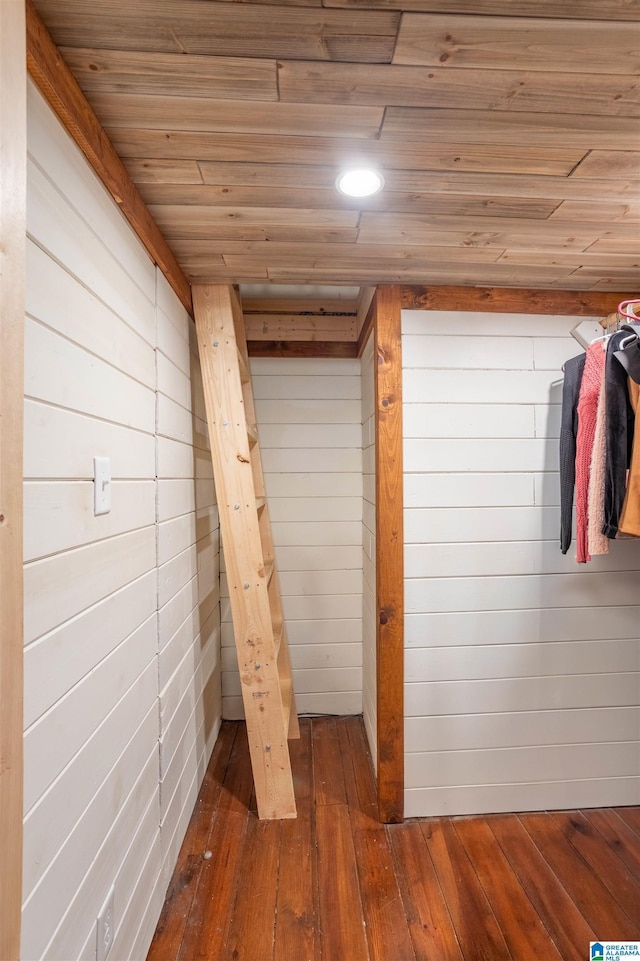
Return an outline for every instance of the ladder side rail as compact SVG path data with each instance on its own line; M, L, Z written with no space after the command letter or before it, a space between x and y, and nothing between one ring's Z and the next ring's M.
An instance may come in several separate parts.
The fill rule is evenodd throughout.
M253 472L251 463L233 317L233 303L230 288L222 285L199 285L193 287L193 301L214 473L241 684L258 808L259 818L288 818L297 816L284 716L284 710L258 520Z

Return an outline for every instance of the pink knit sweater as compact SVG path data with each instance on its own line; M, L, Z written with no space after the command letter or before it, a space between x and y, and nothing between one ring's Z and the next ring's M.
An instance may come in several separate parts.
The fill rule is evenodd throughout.
M598 400L602 384L606 353L601 342L597 342L588 347L578 403L578 430L576 444L576 559L580 564L590 560L588 545L588 502L590 471L596 423Z

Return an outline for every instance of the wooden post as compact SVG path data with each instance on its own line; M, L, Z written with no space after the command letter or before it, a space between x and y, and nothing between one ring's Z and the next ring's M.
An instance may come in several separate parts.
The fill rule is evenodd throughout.
M404 808L404 598L402 379L400 290L398 286L377 287L374 312L374 365L376 416L375 459L376 463L376 600L378 617L377 630L377 741L378 808L381 822L403 821Z
M2 878L0 884L0 957L5 961L18 961L20 950L20 933L22 882L23 726L23 561L22 551L23 390L26 218L26 88L24 0L0 0L0 860Z

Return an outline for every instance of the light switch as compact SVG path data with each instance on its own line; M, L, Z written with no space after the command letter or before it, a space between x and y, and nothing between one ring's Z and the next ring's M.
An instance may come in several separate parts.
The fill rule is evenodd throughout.
M110 458L106 457L94 457L94 514L97 515L108 513L111 508L111 477Z

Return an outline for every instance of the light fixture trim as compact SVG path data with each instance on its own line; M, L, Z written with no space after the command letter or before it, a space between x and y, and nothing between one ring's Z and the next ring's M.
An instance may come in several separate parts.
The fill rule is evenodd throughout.
M371 167L356 167L343 170L336 180L336 188L343 194L350 197L361 198L372 196L379 192L384 187L384 177L378 169Z

